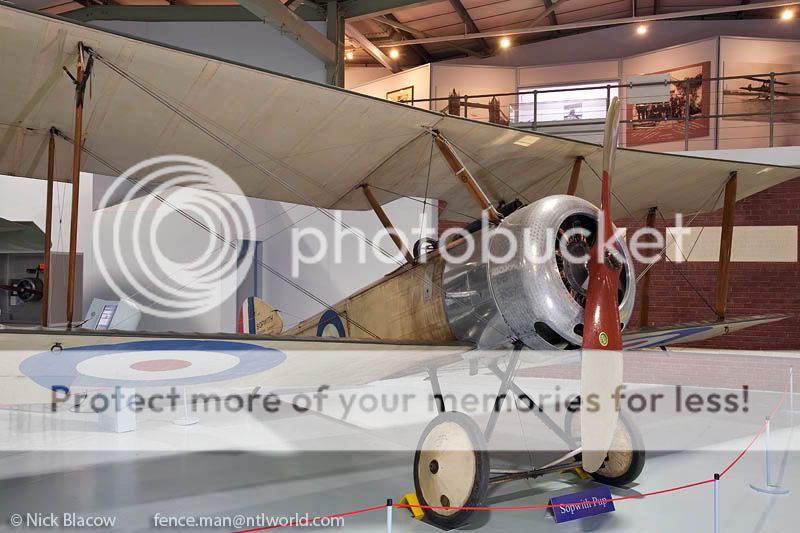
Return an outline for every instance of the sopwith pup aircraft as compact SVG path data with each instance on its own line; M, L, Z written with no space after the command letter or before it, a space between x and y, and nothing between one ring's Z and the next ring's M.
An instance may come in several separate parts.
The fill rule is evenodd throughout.
M579 467L603 484L626 485L640 475L646 455L636 429L618 410L613 397L623 382L623 351L699 341L785 318L782 314L730 318L724 311L705 322L629 329L637 287L636 265L623 238L597 239L598 235L616 236L613 215L640 216L656 207L665 217L714 211L800 174L798 169L618 148L620 103L610 101L602 146L453 116L375 98L189 52L4 5L0 7L0 48L4 57L0 77L0 173L70 183L81 171L111 176L146 159L174 153L201 158L229 173L245 197L308 205L320 210L373 210L388 231L394 228L382 205L400 197L446 200L449 213L472 230L469 237L505 259L484 261L469 252L465 238L415 245L394 239L402 258L394 271L337 303L317 300L323 311L286 329L279 312L257 298L247 298L240 312L238 333L202 334L153 333L77 328L74 308L67 308L67 328L1 329L0 404L47 403L55 387L75 393L86 388L213 384L250 387L356 386L404 374L423 373L435 394L442 395L436 370L480 352L478 362L500 378L498 394L526 395L513 378L520 362L557 363L573 358L581 362L580 401L562 423L533 410L564 442L566 452L557 461L521 472L492 472L488 446L497 418L493 412L485 428L466 415L441 409L422 434L412 468L416 494L431 522L456 528L470 520L471 511L460 508L483 505L489 486ZM545 235L572 232L574 237L552 243ZM523 245L510 250L507 235L515 235ZM530 261L526 253L535 248L544 261ZM463 258L457 264L447 260L444 251ZM484 213L489 227L473 227ZM77 227L77 210L73 202L73 235Z

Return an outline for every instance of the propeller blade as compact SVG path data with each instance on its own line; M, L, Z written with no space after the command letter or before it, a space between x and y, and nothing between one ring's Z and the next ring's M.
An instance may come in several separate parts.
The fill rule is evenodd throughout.
M615 96L610 103L605 128L601 204L601 215L598 225L598 232L591 253L583 332L581 376L581 409L580 420L583 469L589 472L594 472L601 468L609 450L618 420L618 410L616 395L623 378L621 329L618 302L618 288L621 265L615 250L606 250L603 242L609 240L613 234L611 211L611 179L618 140L620 106L619 101Z

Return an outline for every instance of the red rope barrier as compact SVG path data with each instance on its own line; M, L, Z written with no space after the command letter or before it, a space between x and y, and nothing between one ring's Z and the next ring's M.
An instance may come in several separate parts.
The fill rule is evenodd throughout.
M564 503L560 504L531 505L523 506L475 506L457 507L402 504L393 504L394 508L441 510L495 511L551 509L566 506L575 505L572 503ZM687 489L715 482L715 480L711 478L691 483L645 493L598 500L593 503L600 504L636 499L642 499L653 496ZM749 450L766 429L767 420L757 432L747 446L720 474L720 478L730 471ZM355 515L374 511L382 509L386 509L387 505L379 505L348 512L318 517L309 520L315 521ZM252 529L236 531L233 533L249 533L298 525L292 523L285 525L275 525ZM772 419L783 404L789 388L785 388L779 401L770 413L767 419Z
M772 419L783 404L789 388L785 388L778 403L772 410L758 432L754 436L746 447L720 474L720 479L750 450L753 445L766 429L769 420Z

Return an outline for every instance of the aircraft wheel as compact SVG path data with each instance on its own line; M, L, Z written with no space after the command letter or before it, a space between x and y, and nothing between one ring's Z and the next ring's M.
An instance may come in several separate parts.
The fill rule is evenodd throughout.
M478 425L466 414L455 412L447 412L439 415L427 426L420 439L414 459L414 475L415 491L422 506L462 507L481 506L487 494L490 471L490 460L487 443ZM444 528L456 528L467 522L473 511L469 510L424 509L425 516L432 522Z
M617 426L610 449L602 467L595 472L589 474L592 478L601 483L614 486L623 486L635 481L644 469L645 453L643 441L636 427L624 413L620 412ZM580 410L573 407L579 404L579 399L567 413L565 421L565 430L572 439L575 447L580 446Z

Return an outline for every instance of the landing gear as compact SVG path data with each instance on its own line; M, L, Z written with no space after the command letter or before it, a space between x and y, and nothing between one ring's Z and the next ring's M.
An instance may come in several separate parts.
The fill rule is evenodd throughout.
M581 466L579 400L571 406L562 426L541 409L513 380L522 346L518 345L502 370L495 361L486 367L499 378L501 383L497 395L498 400L511 393L516 400L521 402L567 445L571 451L555 461L531 470L491 473L488 446L500 412L501 400L490 415L485 428L481 429L472 418L462 413L446 412L436 370L431 368L430 380L434 396L438 401L439 414L425 429L420 439L414 459L413 471L416 494L421 505L440 508L423 509L427 519L438 526L449 529L460 527L469 521L475 511L467 509L447 509L451 507L483 507L489 487L519 480L531 479ZM618 486L628 484L638 477L644 466L645 454L641 438L632 423L621 413L611 447L602 468L590 475L600 483Z
M421 505L440 507L472 507L481 505L486 496L489 484L490 462L487 443L480 428L469 416L455 411L438 415L427 427L421 437L414 460L414 480L416 493ZM464 523L472 512L468 510L434 509L424 509L425 516L432 522L446 528L455 528Z
M620 413L617 423L617 427L606 459L602 467L595 472L589 473L592 478L601 483L614 486L622 486L633 482L641 473L644 467L645 459L645 451L641 437L637 429L624 413ZM580 405L579 400L573 403L566 416L564 426L573 441L574 448L580 447Z

